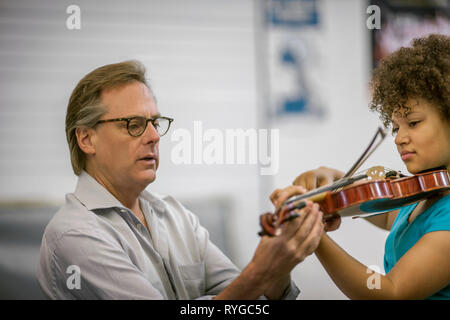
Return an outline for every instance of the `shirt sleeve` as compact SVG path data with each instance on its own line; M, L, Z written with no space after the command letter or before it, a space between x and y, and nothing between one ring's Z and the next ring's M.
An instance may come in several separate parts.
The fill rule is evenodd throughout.
M234 264L209 238L209 233L199 222L197 216L189 212L194 225L194 228L205 268L205 297L200 297L196 299L210 299L217 295L227 287L235 278L239 276L240 271Z
M450 231L450 201L446 201L448 202L443 205L438 207L433 210L430 215L427 219L424 225L424 233L436 231Z
M300 293L300 291L295 282L291 280L290 285L286 290L283 295L280 299L283 300L296 300Z
M53 253L51 271L54 285L52 298L60 299L165 299L160 293L135 266L123 250L116 244L92 230L71 230L66 232L61 236ZM76 277L79 277L78 284Z
M205 295L196 299L211 299L225 289L240 274L240 270L236 267L230 259L223 254L221 250L210 241L208 231L200 225L197 216L189 212L191 216L200 246L202 249L206 273L206 286ZM290 285L286 290L281 298L284 300L292 300L296 299L300 292L295 283L291 281ZM268 299L264 296L260 296L259 299L264 300Z

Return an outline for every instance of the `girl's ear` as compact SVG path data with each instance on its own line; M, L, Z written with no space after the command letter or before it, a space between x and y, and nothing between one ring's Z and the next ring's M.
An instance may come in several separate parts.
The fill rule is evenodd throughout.
M94 155L95 153L95 132L96 131L91 128L82 127L80 128L76 128L76 135L78 144L80 148L84 153Z

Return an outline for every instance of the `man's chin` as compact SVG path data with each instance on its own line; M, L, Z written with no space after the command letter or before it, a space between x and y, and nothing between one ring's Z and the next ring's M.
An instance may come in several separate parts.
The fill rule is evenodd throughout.
M140 177L140 180L144 183L142 184L147 184L147 185L155 181L156 179L156 171L150 171L152 172L147 172L143 173Z
M146 172L143 178L148 185L156 180L156 170L148 170L148 172Z
M139 169L135 171L132 175L132 179L144 189L150 184L156 180L156 169L152 168L149 168L145 169L139 168Z

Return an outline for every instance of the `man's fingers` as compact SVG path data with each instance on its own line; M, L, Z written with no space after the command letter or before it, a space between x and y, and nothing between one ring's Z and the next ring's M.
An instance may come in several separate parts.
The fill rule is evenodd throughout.
M294 260L298 263L302 261L316 249L318 245L323 232L324 227L322 222L323 216L317 204L313 204L309 201L308 206L301 210L301 216L298 218L303 218L303 221L292 221L285 224L291 224L286 227L282 235L285 237L287 246L293 253ZM294 232L292 232L292 228L296 228Z
M319 215L321 215L318 204L314 203L311 207L309 214L299 228L294 236L296 241L301 242L305 240L308 236L317 220Z
M310 208L304 208L301 210L295 210L295 212L298 216L298 217L289 221L284 222L281 226L281 235L285 240L283 241L287 241L294 236L298 229L302 224L308 214L309 214Z
M294 236L301 226L306 218L309 214L310 213L312 204L311 203L304 208L300 210L294 210L294 213L298 215L298 217L292 220L288 221L287 221L281 226L281 230L282 230L281 236L287 241Z
M322 216L323 215L319 214L310 232L305 240L299 244L298 249L299 260L301 261L309 255L313 253L317 248L324 231L324 226L322 220Z

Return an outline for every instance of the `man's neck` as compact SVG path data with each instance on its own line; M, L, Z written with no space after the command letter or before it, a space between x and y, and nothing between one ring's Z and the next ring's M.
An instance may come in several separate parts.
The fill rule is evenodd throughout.
M108 191L125 207L129 209L134 212L140 212L139 201L139 196L142 191L135 188L128 188L125 186L119 186L115 184L107 177L93 170L86 168L86 172L91 175L94 179Z
M107 190L127 208L131 210L138 220L148 228L148 226L144 215L141 209L139 200L139 196L141 192L137 192L134 190L122 189L124 190L119 190L111 185L109 188L102 184Z

